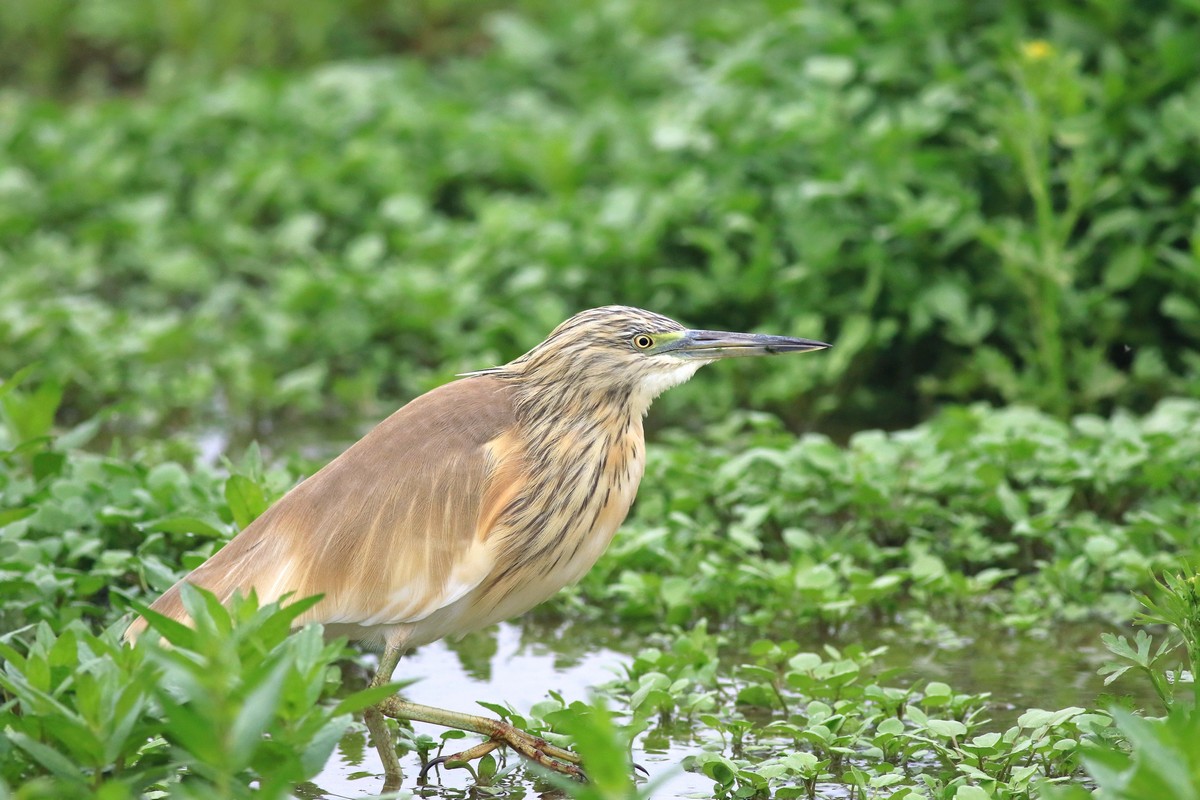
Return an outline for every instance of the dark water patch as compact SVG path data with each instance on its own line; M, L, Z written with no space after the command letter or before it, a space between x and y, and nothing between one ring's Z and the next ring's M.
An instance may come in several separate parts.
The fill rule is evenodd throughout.
M817 650L827 644L840 648L856 643L868 648L886 646L888 650L876 659L878 670L897 670L891 682L905 686L930 680L948 683L958 693L991 695L989 709L993 727L1008 727L1027 708L1059 709L1074 706L1105 708L1111 696L1128 696L1136 707L1161 712L1160 703L1150 683L1133 674L1106 688L1098 669L1113 657L1102 645L1102 633L1133 636L1129 628L1094 621L1043 626L1022 632L995 626L982 619L957 622L934 637L920 635L905 626L859 626L840 631L836 636L798 636L802 649Z

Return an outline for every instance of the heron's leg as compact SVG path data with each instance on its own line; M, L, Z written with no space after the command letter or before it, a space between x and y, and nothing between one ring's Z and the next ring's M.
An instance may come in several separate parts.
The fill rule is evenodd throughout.
M399 788L402 775L394 744L386 722L379 706L369 706L363 710L363 717L384 768L384 792L394 791ZM402 650L397 646L388 645L380 659L377 670L369 685L371 687L383 685L390 681L402 654Z
M507 745L529 760L554 771L579 778L584 778L579 757L570 751L555 746L541 738L520 730L510 724L487 718L409 702L394 696L381 702L377 707L382 714L392 718L424 722L441 726L470 731L487 736L490 740Z

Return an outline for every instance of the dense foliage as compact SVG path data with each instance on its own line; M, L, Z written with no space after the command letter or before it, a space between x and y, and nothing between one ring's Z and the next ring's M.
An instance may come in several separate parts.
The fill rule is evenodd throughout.
M472 56L333 64L295 75L247 71L201 81L175 71L136 94L63 105L10 89L0 97L0 340L0 373L32 363L66 388L66 412L80 418L101 404L128 403L121 424L137 426L187 416L251 428L263 417L375 411L380 398L408 397L458 371L502 362L524 351L573 310L615 301L653 308L705 327L758 328L836 341L836 349L820 360L740 366L696 393L668 397L660 418L678 420L681 406L715 417L746 403L780 412L795 428L834 413L847 425L910 423L946 398L1022 400L1061 416L1126 404L1144 410L1166 392L1197 389L1200 273L1195 240L1199 53L1195 12L1174 5L1162 16L1121 4L1095 14L1060 4L819 3L742 5L605 1L482 17ZM59 1L69 40L80 35L106 52L188 51L145 32L155 15L112 17L105 3ZM260 14L222 20L246 29L219 39L238 43L274 12L263 0ZM273 36L336 40L332 33L306 36L279 25Z
M1200 337L1200 88L1200 15L1188 3L808 2L349 0L211 2L48 0L0 3L0 209L0 798L286 797L319 771L337 742L361 736L353 655L312 627L286 635L299 610L188 595L196 630L162 620L132 648L119 641L125 616L193 568L321 462L351 429L454 375L516 357L576 309L613 302L644 306L702 327L775 332L834 341L821 355L713 367L656 403L648 472L631 520L595 571L535 613L634 636L623 671L590 706L550 695L531 709L487 708L580 751L593 782L563 787L573 797L610 800L654 794L631 781L629 743L692 742L685 768L712 780L712 797L1076 798L1194 798L1200 790L1192 674L1200 654L1200 441ZM887 623L918 645L966 638L982 625L1030 638L1085 617L1115 627L1134 618L1150 629L1104 635L1115 692L1140 681L1144 699L989 715L1006 701L919 676L898 681L873 641L819 649L812 641ZM546 784L489 756L471 768L475 794L523 798ZM397 729L411 767L456 741ZM316 458L296 456L297 433L333 424Z
M987 696L957 694L942 682L897 687L876 676L872 652L805 653L789 637L793 631L870 619L905 620L910 638L942 636L938 618L960 629L984 623L1022 630L1087 615L1119 622L1133 614L1130 588L1155 595L1143 602L1154 620L1185 631L1181 640L1110 640L1113 679L1132 670L1153 682L1165 705L1172 706L1179 641L1200 653L1200 603L1182 582L1165 591L1150 576L1200 556L1194 536L1200 480L1200 403L1173 399L1143 418L1078 416L1068 424L1029 409L956 408L909 432L860 434L842 449L818 434L796 439L768 417L744 416L714 430L704 443L682 438L655 446L639 505L611 551L576 589L561 594L540 612L603 625L614 620L691 629L637 655L626 679L605 689L631 714L631 727L663 738L700 728L728 743L688 762L715 780L717 796L804 796L833 781L937 796L980 781L1002 784L1008 797L1028 797L1041 779L1067 780L1080 768L1081 740L1112 740L1110 716L1085 709L1031 710L1006 732L988 728ZM200 777L173 790L234 796L275 757L223 739L230 750L195 749L221 730L287 735L305 755L260 792L272 797L314 773L350 719L341 715L298 716L335 679L325 673L340 648L319 649L314 629L302 639L283 639L291 615L257 616L251 605L234 614L247 626L237 641L254 649L235 659L220 640L232 627L217 605L196 609L214 618L197 637L179 626L163 628L176 647L202 651L186 658L119 649L117 621L131 602L148 602L255 516L298 477L287 467L265 469L256 450L220 471L153 451L129 456L83 452L94 423L54 438L32 412L45 393L9 385L0 390L9 425L0 445L1 546L0 595L6 672L0 685L12 700L0 717L11 741L2 777L18 782L42 773L26 796L115 782L128 791L173 776L169 764L189 765ZM570 730L578 713L549 700L517 723ZM190 704L152 690L164 670L193 669ZM202 696L229 699L202 719L180 716ZM719 665L722 649L746 659L731 675ZM160 726L173 751L143 739ZM426 758L432 741L408 738L409 746ZM752 721L764 713L780 716L765 727ZM236 723L242 702L256 718ZM909 764L904 775L884 765Z
M1029 409L954 408L919 428L895 434L862 432L843 448L814 433L797 439L767 417L740 417L711 432L705 443L682 437L655 445L634 514L602 563L551 605L573 604L572 613L690 624L702 619L750 622L765 629L784 612L783 624L818 623L824 626L911 611L965 613L982 604L1015 627L1088 616L1125 620L1136 608L1128 591L1150 587L1153 575L1200 555L1196 540L1200 510L1189 498L1200 496L1200 402L1171 399L1143 418L1078 416L1068 424ZM81 617L105 626L125 607L111 604L114 589L135 600L150 601L252 519L301 476L282 466L266 471L256 448L222 471L153 454L132 457L75 451L96 426L86 425L58 439L38 435L21 443L10 437L0 480L7 573L0 574L0 628ZM41 394L10 388L2 400L10 416Z
M891 619L895 613L957 615L985 608L1011 626L1024 627L1053 618L1128 617L1135 607L1128 591L1149 586L1149 576L1196 558L1200 508L1183 498L1200 498L1200 403L1173 399L1144 418L1078 416L1068 424L1019 406L994 412L981 407L951 409L926 425L891 435L876 431L857 433L843 449L819 434L793 438L766 421L701 445L682 439L654 453L633 521L606 558L581 584L593 609L685 623L702 617L794 625L798 618L835 629L845 621Z
M8 701L0 719L5 735L0 741L0 792L7 781L19 785L22 798L99 797L111 800L160 792L165 784L174 798L286 797L298 782L318 772L351 722L350 714L378 697L379 691L352 695L336 705L319 702L337 686L338 671L331 665L343 653L340 644L326 644L317 625L292 635L289 626L316 598L284 608L237 602L227 611L212 597L192 591L186 600L199 623L194 630L170 621L161 622L165 646L154 637L132 649L119 641L120 627L96 634L78 622L67 623L56 633L46 622L24 632L22 651L0 643L5 662L0 684Z

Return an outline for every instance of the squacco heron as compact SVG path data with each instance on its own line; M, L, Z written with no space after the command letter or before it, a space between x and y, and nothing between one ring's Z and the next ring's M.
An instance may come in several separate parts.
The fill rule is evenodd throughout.
M291 490L236 537L152 604L150 609L176 619L187 619L178 588L184 581L208 589L223 599L253 590L262 602L320 594L324 597L298 621L320 621L329 632L384 647L372 686L389 682L402 654L415 647L517 616L583 576L605 550L632 503L644 469L645 449L642 418L657 395L691 377L699 367L721 358L819 350L826 343L782 336L691 330L663 316L635 308L610 306L581 312L559 325L543 343L506 365L468 374L409 402L321 470ZM386 787L399 785L400 767L384 716L480 732L486 741L449 759L468 760L505 744L532 761L564 774L582 776L577 756L507 724L489 719L412 703L393 696L363 714L385 769ZM134 637L147 623L138 618L126 634Z

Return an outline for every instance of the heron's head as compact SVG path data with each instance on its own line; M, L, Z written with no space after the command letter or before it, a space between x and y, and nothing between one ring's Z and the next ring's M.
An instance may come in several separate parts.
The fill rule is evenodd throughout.
M666 317L649 311L623 306L606 306L581 312L562 323L540 344L507 366L542 384L565 381L578 390L599 392L626 397L645 408L661 392L690 378L699 367L723 358L756 356L823 349L831 345L817 341L782 336L689 329Z

